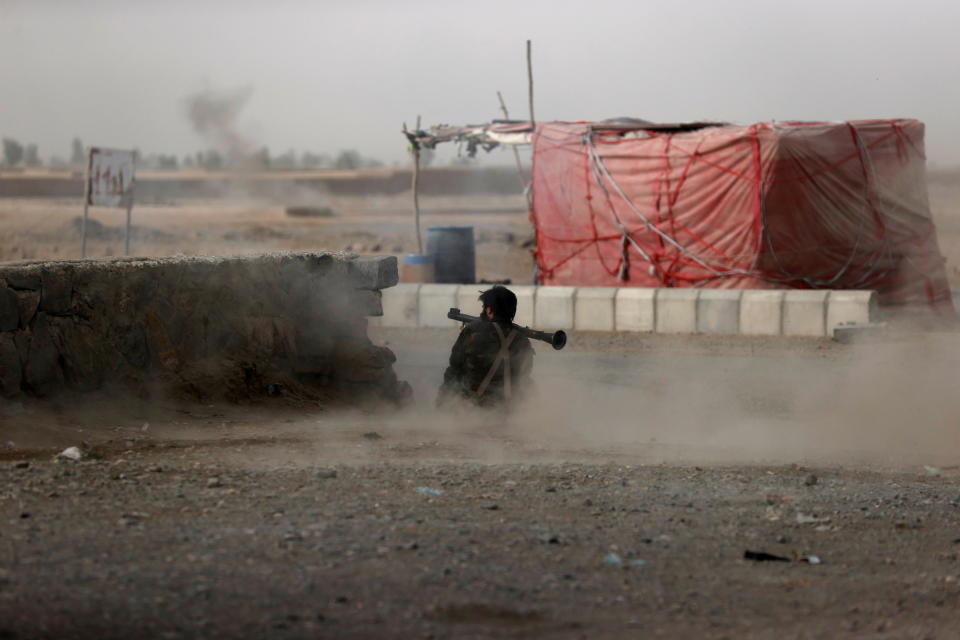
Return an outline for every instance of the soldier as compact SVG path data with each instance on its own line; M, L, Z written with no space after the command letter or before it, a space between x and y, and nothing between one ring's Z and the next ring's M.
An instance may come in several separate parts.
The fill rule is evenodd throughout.
M463 326L452 351L437 400L437 406L449 406L454 398L465 399L480 407L508 407L514 404L530 390L534 351L529 339L514 327L512 322L516 312L517 299L514 293L502 286L496 286L481 293L482 313L478 319Z

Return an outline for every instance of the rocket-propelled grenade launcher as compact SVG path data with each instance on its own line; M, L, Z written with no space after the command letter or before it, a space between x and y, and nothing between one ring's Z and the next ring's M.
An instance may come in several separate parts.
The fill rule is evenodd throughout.
M562 329L552 333L533 329L513 324L512 328L529 338L546 342L552 345L555 350L560 350L565 346L567 339L566 334ZM475 316L462 314L458 308L451 308L447 315L449 319L466 323L479 319Z

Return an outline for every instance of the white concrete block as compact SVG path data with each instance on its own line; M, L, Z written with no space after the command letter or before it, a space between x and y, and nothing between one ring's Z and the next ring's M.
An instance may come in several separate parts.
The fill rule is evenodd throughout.
M382 303L383 313L381 318L370 318L370 324L375 326L398 327L407 327L414 328L418 326L418 290L421 285L417 283L402 283L395 286L382 290Z
M740 299L739 320L739 334L744 335L780 335L782 327L782 309L785 290L744 290Z
M575 330L600 331L613 331L615 327L615 298L617 291L617 287L578 287L575 293L574 320L574 326Z
M473 316L478 316L481 312L481 304L478 299L481 292L489 288L492 285L476 284L466 284L458 286L456 302L455 306L459 308L461 312Z
M421 284L418 295L419 300L418 315L418 327L450 328L457 326L455 322L447 318L449 309L457 306L457 295L460 285L454 284ZM475 311L469 315L477 315Z
M786 290L783 302L783 335L790 336L827 336L826 325L826 304L829 290Z
M697 329L696 317L697 313L697 300L700 290L687 288L659 288L656 293L655 303L656 333L694 333Z
M827 303L827 324L826 328L828 335L832 335L833 330L837 325L850 323L861 324L866 324L872 321L876 315L877 301L877 292L868 290L834 290L829 292Z
M537 289L535 300L535 308L534 317L537 324L536 328L541 330L572 329L574 325L574 297L576 288L567 286L544 286Z
M739 320L740 300L743 290L715 289L701 289L697 301L697 309L696 320L698 333L717 334L737 334L739 330Z
M618 288L615 299L615 331L652 332L655 328L655 299L657 288Z
M535 320L535 300L538 287L530 285L507 286L508 288L516 294L518 301L517 311L514 319L514 323L521 326L536 328Z

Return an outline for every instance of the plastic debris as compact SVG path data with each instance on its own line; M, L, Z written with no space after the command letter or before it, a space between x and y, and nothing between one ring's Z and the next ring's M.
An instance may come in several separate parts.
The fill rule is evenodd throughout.
M936 467L924 465L924 468L928 476L937 477L941 475L941 470Z
M806 562L812 565L818 565L822 563L822 560L818 556L814 555L807 555L800 558L800 562Z
M630 566L639 567L646 565L646 561L642 559L634 559L629 562Z
M774 555L764 552L760 552L745 550L743 555L744 559L762 562L766 561L779 562L791 562L792 560L787 557Z
M616 566L623 566L623 561L619 554L612 552L610 552L603 557L603 563Z
M417 492L425 495L438 496L442 495L443 492L444 491L428 487L421 486L416 488Z
M56 458L69 460L73 461L77 461L81 460L84 456L83 452L76 446L72 446L65 449L58 454Z

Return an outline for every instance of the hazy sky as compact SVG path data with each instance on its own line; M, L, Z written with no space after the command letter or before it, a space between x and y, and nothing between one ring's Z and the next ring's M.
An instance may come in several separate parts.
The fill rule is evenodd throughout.
M389 162L405 159L405 143L398 130L421 114L425 123L460 123L484 121L499 116L495 92L501 89L514 116L527 116L524 40L533 39L537 118L570 120L630 116L661 121L709 119L746 123L764 120L837 120L862 118L913 117L926 121L928 160L937 165L960 164L960 4L946 0L803 0L685 0L503 1L449 2L367 0L295 2L273 0L208 2L0 0L0 135L38 143L42 157L69 155L70 139L77 134L85 143L183 155L205 146L185 115L184 98L201 90L251 87L254 94L238 119L243 134L277 154L287 149L333 152L350 147Z

